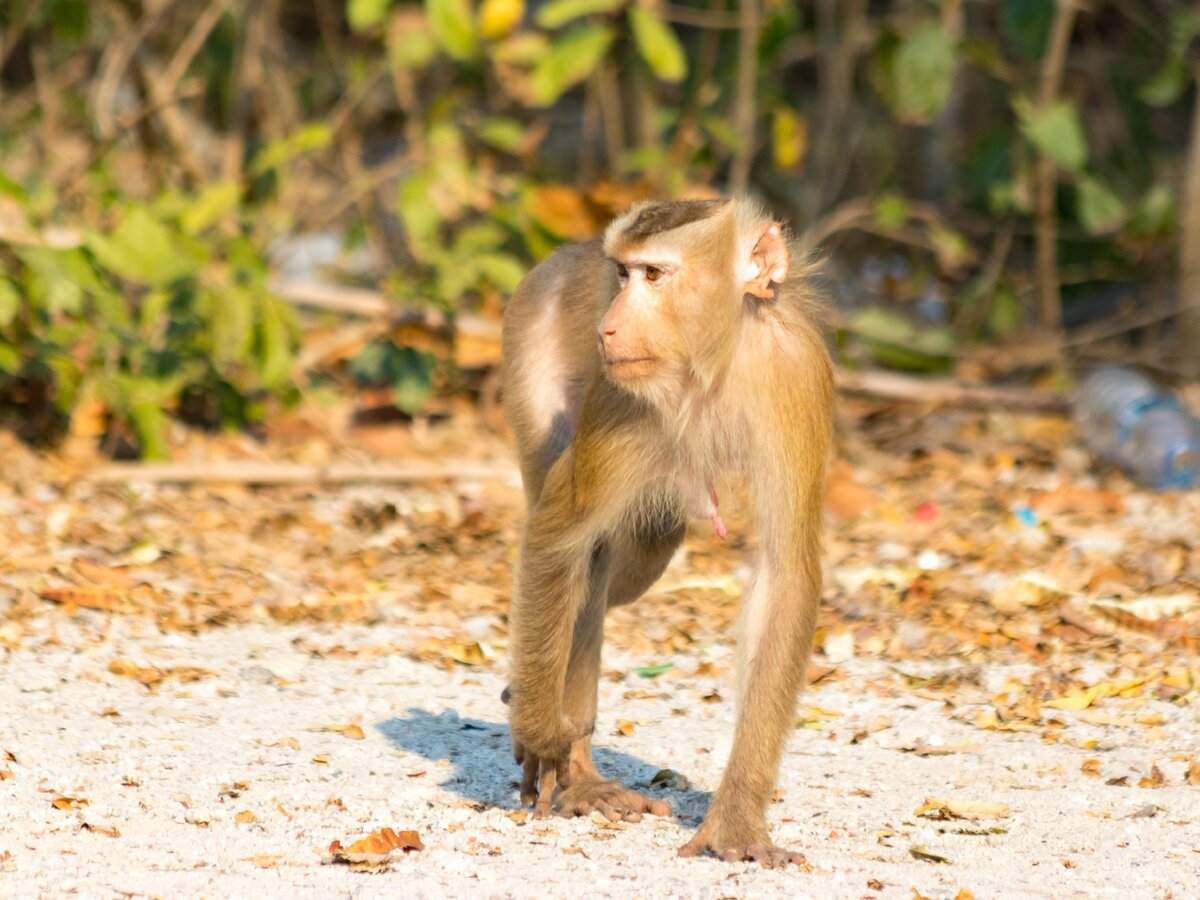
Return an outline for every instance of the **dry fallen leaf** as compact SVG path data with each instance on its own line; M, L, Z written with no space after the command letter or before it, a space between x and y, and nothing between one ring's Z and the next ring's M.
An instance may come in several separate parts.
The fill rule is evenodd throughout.
M354 740L363 740L365 735L362 729L358 724L352 723L343 725L325 725L319 726L316 730L321 731L338 733L347 738Z
M130 595L127 590L98 586L71 586L73 587L47 588L38 593L44 599L64 605L71 605L107 611L114 611L119 609L130 601Z
M323 859L324 863L343 863L355 868L375 869L388 865L393 850L410 851L421 851L425 847L415 830L402 830L398 832L390 828L384 828L343 847L338 839L331 843L328 850L328 856Z
M617 720L617 726L615 734L622 736L632 736L636 727L636 723L631 720Z
M60 795L51 800L51 805L55 808L61 810L70 810L83 808L89 805L89 801L85 798Z
M1081 765L1081 772L1086 775L1097 777L1101 775L1101 761L1097 758L1088 758L1083 761Z
M120 831L115 825L93 822L84 821L81 825L81 829L100 834L108 837L115 838L120 837Z
M914 811L914 815L932 819L968 819L972 820L1007 817L1011 811L1008 804L998 801L992 802L955 799L939 799L927 798L919 808Z
M257 817L251 810L242 810L237 813L234 820L236 824L250 824L258 821Z
M928 850L918 845L914 845L909 848L909 854L914 858L922 861L940 864L949 864L950 860L946 857Z
M1138 785L1141 788L1160 788L1165 786L1166 782L1165 778L1162 772L1156 764L1152 764L1150 773L1139 780Z

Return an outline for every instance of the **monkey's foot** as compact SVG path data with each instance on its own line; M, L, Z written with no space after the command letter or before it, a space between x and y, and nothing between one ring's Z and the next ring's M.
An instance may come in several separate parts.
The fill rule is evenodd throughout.
M610 821L638 822L645 812L659 817L672 815L668 804L627 788L615 781L599 780L576 781L558 793L554 800L554 809L560 815L567 817L589 815L594 812L598 812Z
M706 850L725 862L756 861L765 868L785 868L791 863L806 871L811 868L803 854L796 851L791 851L773 844L767 839L753 839L747 840L721 835L719 826L713 826L706 820L692 840L679 850L678 855L682 857L696 857Z

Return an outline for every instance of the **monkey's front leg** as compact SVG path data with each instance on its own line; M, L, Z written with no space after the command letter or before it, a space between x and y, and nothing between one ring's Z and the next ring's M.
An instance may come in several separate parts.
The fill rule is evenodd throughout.
M587 519L574 501L570 458L561 458L549 474L536 507L531 508L518 572L518 586L510 610L510 664L509 719L515 756L526 769L521 791L523 803L529 801L537 783L538 812L546 813L559 774L566 778L571 745L591 733L593 719L569 715L565 702L567 674L577 623L587 602L597 546Z
M801 577L780 582L777 573L760 572L745 602L746 631L739 643L740 669L739 709L733 745L727 767L708 811L695 837L679 851L681 856L694 856L706 849L725 861L753 860L768 868L805 864L804 855L772 844L764 814L773 790L786 736L791 729L796 699L806 667L819 596L820 570L811 553Z

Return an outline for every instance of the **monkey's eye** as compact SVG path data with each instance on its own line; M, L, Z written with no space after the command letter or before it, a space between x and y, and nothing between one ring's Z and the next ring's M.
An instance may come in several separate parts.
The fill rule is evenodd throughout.
M628 269L624 264L618 263L616 264L617 276L622 282L627 280L629 274Z
M648 283L653 283L658 282L664 273L663 270L655 266L646 266L645 271L645 277Z

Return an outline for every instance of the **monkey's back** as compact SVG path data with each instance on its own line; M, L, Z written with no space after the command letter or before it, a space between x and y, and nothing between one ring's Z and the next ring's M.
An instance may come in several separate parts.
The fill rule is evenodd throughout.
M603 374L595 333L606 307L620 289L611 264L605 259L599 240L562 246L527 274L505 308L502 343L505 416L516 441L527 498L532 504L540 494L546 472L572 440L589 386Z

